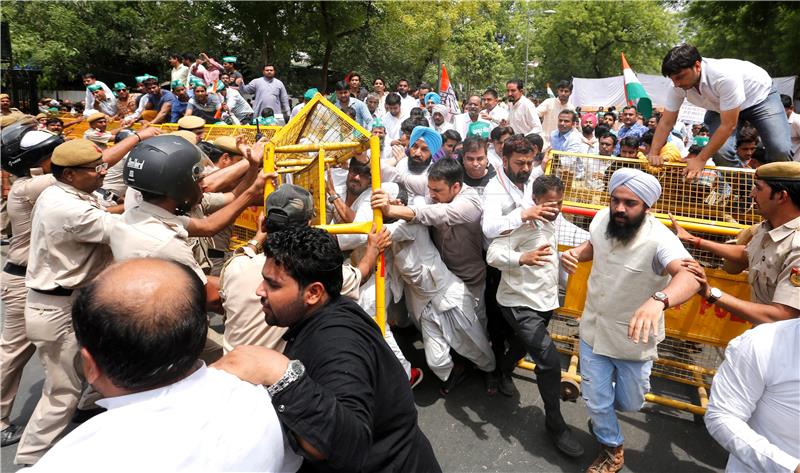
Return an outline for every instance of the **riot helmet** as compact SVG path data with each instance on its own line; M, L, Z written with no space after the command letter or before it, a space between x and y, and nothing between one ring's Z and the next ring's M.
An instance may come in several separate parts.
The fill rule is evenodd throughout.
M2 168L18 177L28 176L30 169L37 166L52 155L53 150L64 141L63 137L46 131L37 130L38 124L33 117L29 117L2 129L0 133L0 141L1 145L0 152L2 156Z

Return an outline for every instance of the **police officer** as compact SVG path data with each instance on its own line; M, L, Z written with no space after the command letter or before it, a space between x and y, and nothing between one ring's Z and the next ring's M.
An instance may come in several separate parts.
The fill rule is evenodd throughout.
M751 287L752 301L741 300L709 285L702 266L695 262L685 261L684 265L693 273L701 285L700 295L734 315L755 324L800 317L800 162L776 162L763 165L756 170L754 185L751 196L765 220L753 232L753 236L747 245L733 245L715 244L691 235L683 229L677 229L680 238L685 241L691 240L695 247L708 250L739 264L747 263L749 268L748 277Z
M240 191L229 194L225 206L205 218L193 218L186 215L201 202L203 194L199 184L202 173L202 156L198 147L177 135L163 135L138 145L130 154L126 162L124 176L125 184L142 193L142 202L137 206L129 208L122 214L126 225L115 228L110 247L116 260L146 257L155 257L177 261L192 268L206 285L208 308L220 312L217 277L206 275L193 253L189 236L212 236L232 223L246 207L260 201L267 175L259 172L264 145L257 146L255 152L251 154L250 167L239 186ZM215 349L221 357L221 346ZM209 355L208 361L213 361L213 355Z
M26 285L29 289L25 309L26 336L36 347L46 375L41 397L22 436L15 460L16 464L33 464L47 451L66 428L77 406L82 389L83 377L78 368L78 348L71 322L71 308L76 289L85 286L112 261L111 251L107 245L112 229L119 221L119 216L106 212L92 193L102 185L109 162L104 161L102 151L89 140L77 139L59 145L53 152L51 159L51 170L57 182L44 190L36 201L31 226L30 249L26 274Z
M30 221L33 205L41 192L56 182L50 171L49 159L55 147L64 142L63 137L44 131L38 131L34 121L28 120L14 124L2 130L2 168L17 177L8 195L8 203L12 232L8 254L2 275L2 300L5 305L2 334L0 338L0 363L3 368L3 375L0 381L0 419L2 447L18 442L23 430L22 426L10 424L9 419L19 384L23 369L35 351L34 345L29 341L25 333L24 309L27 290L25 282L30 232ZM31 168L36 168L34 177L31 173Z

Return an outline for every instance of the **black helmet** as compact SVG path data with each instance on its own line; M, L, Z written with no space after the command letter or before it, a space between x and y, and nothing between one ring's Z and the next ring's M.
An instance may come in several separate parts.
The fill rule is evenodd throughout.
M170 197L178 202L177 211L180 214L188 212L191 207L199 201L201 191L197 182L202 174L201 154L198 148L183 138L175 135L160 135L141 142L132 150L126 159L123 175L124 184L143 192Z
M2 163L3 169L19 177L27 175L30 169L35 167L50 156L55 148L65 141L62 137L46 131L41 131L37 129L38 124L33 117L22 120L2 129L0 136Z
M129 128L123 128L118 131L115 137L114 142L116 144L127 138L131 136L133 136L137 133L135 131Z

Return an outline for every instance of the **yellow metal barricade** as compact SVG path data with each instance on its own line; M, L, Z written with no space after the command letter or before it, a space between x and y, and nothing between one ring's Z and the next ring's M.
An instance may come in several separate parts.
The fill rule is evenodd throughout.
M643 160L605 157L594 155L558 152L551 152L546 173L559 176L565 184L564 206L562 210L566 218L585 231L596 212L609 205L608 181L615 170L624 167L641 169L657 177L662 186L662 195L651 210L657 219L671 227L670 212L685 229L703 238L722 242L733 239L739 232L760 220L749 198L753 180L753 170L716 167L706 167L699 181L689 182L683 178L684 164L669 164L656 168ZM702 415L705 411L711 381L722 359L724 348L730 340L751 327L748 323L696 296L686 302L665 312L666 339L659 345L659 357L654 364L651 374L696 388L698 403L693 403L651 393L645 397L649 401ZM578 369L579 318L583 311L591 268L591 262L581 264L568 281L564 303L550 323L551 334L561 352L570 355L570 368L562 374L562 396L574 400L579 392L580 377ZM743 300L750 300L750 290L746 274L731 275L721 270L722 260L708 252L687 248L694 258L704 265L710 284ZM522 361L518 365L533 370L533 363Z

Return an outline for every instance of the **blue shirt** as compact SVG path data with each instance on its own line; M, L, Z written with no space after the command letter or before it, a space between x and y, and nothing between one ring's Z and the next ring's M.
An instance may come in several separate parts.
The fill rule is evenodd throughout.
M644 126L637 123L634 123L632 127L623 126L618 130L617 135L618 139L617 143L615 147L614 155L619 155L620 147L620 141L624 138L628 136L634 136L641 140L642 135L648 131L648 128Z
M176 96L172 103L171 114L171 118L170 123L176 123L185 113L186 109L188 105L188 101L184 102L180 100Z
M581 137L579 133L576 129L572 128L567 133L561 134L558 130L552 131L550 138L551 148L556 151L572 152L579 153L583 151L581 144L582 144Z
M147 96L149 103L153 104L153 108L156 112L160 111L160 110L164 103L171 103L177 99L175 95L171 92L165 89L161 89L160 97L157 97L152 94L148 93Z
M356 113L356 122L365 129L369 130L372 122L372 117L370 112L368 108L365 103L357 99L351 97L347 106L348 106L354 109ZM338 108L342 109L343 107L337 99L335 104Z

